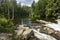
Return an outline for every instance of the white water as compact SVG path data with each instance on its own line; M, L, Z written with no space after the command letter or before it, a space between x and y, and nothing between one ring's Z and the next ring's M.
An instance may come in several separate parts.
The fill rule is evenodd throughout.
M56 20L58 23L59 25L60 23L60 19Z
M48 27L49 27L57 31L60 31L60 19L59 19L55 21L59 22L57 23L59 24L51 23L44 25Z
M44 25L51 28L52 28L57 31L60 31L60 25L58 24L53 23L49 24Z

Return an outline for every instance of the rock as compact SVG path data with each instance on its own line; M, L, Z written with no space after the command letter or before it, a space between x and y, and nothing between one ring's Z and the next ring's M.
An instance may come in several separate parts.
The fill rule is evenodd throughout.
M60 16L58 16L58 19L60 19Z
M55 30L51 28L43 26L43 27L40 28L40 32L43 33L47 34L51 34L55 32Z
M59 31L55 31L55 32L51 34L51 35L57 39L58 40L60 40L60 32Z
M6 33L0 33L0 40L12 40L12 34Z
M47 34L48 34L54 37L58 40L60 40L60 19L58 19L57 18L56 23L47 22L42 20L43 21L39 20L36 20L41 23L41 22L44 23L46 23L40 28L40 32Z
M36 29L31 29L28 27L19 27L19 31L18 29L16 34L15 38L16 36L19 37L20 40L57 40L51 36L50 36L46 34L40 33L41 32L34 30Z
M19 36L21 40L26 40L30 37L31 37L33 33L32 29L29 29L29 27L23 27L21 26L20 25L19 30L18 29L16 33L17 39Z
M40 21L38 19L38 22L42 22L45 23L40 29L40 32L43 33L48 34L54 37L58 40L60 40L60 19L55 20L58 22L54 23L48 22L46 23L46 21L42 21L44 20Z
M51 23L52 22L48 22L43 20L35 20L40 23L45 24Z
M29 30L24 31L22 35L24 36L21 38L27 39L32 36L33 32L31 29L27 29Z
M33 29L35 37L36 37L41 40L57 40L55 38L49 35L41 33Z
M56 25L52 26L48 27L50 26L44 26L40 28L41 31L39 32L43 33L48 34L54 37L58 40L60 40L60 27L58 26L54 26ZM51 25L53 25L52 23ZM47 25L47 24L46 23L46 25ZM56 28L55 29L55 27L56 27Z

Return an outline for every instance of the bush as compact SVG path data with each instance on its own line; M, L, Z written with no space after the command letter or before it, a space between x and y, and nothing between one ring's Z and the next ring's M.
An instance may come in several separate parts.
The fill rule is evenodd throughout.
M12 21L8 21L6 18L2 17L0 19L0 32L12 32L12 31L14 27L13 26L13 22Z

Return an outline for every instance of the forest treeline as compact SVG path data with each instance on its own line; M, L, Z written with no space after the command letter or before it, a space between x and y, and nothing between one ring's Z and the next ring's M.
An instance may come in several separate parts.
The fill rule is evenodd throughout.
M0 3L0 15L5 17L9 20L21 20L19 19L28 17L32 19L36 19L47 18L53 18L54 17L55 18L59 15L57 15L60 11L60 0L39 0L36 4L34 0L31 6L32 7L25 6L21 6L21 3L17 4L17 1L15 0L1 0Z
M21 19L26 18L30 18L31 20L42 19L46 19L50 18L48 19L53 18L57 18L59 13L60 13L60 0L39 0L36 4L34 0L31 6L32 7L25 6L21 6L21 3L18 4L16 0L0 0L0 18L1 18L0 22L1 20L0 25L2 30L2 26L8 25L9 27L8 28L12 26L14 24L10 21L13 21L15 25L16 24L19 22L20 22ZM8 24L8 23L11 24L11 26L9 25ZM4 28L7 29L7 28L8 27ZM2 20L3 20L3 21L2 22ZM4 22L5 22L5 23L4 24ZM12 23L10 23L10 22L11 22Z
M32 9L33 11L32 16L33 14L32 18L37 19L43 19L41 18L46 19L50 18L48 19L53 18L57 18L59 13L60 13L60 0L39 0L38 3L33 2L32 5Z

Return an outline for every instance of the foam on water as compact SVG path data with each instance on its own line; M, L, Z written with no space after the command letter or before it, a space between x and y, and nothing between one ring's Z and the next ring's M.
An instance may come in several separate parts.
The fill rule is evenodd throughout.
M55 21L59 22L57 23L59 24L51 23L44 25L51 28L53 28L55 30L60 31L60 19L59 19Z
M47 24L46 26L54 29L55 30L60 31L60 25L58 24L50 23L52 24Z
M58 23L59 25L60 23L60 19L56 20Z

